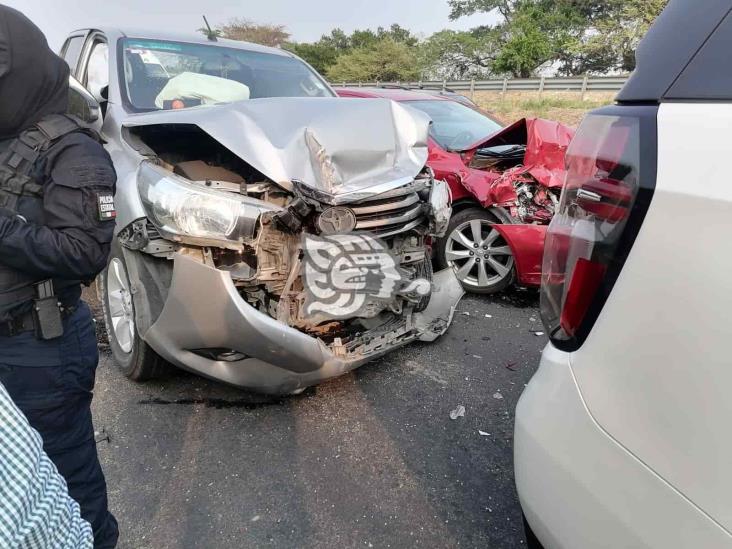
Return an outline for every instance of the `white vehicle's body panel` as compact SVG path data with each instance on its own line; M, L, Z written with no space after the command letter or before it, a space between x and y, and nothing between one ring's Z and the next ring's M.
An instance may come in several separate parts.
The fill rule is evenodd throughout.
M732 219L732 178L728 159L732 158L732 104L663 104L658 111L658 177L653 202L625 266L593 330L584 345L572 356L573 370L592 416L611 436L726 528L732 531L732 437L727 436L732 415L732 378L729 316L732 309L732 293L728 292L732 262L724 252L729 248L729 224Z
M539 369L519 402L516 419L515 460L517 486L526 518L547 549L628 548L732 548L732 438L728 434L732 414L729 312L732 308L732 296L726 290L732 265L723 253L729 247L727 227L732 216L732 190L727 159L732 157L732 104L663 104L658 111L658 174L653 200L630 254L608 300L585 343L574 353L561 352L550 344L544 352Z
M540 367L519 401L516 416L515 443L515 476L522 507L533 529L547 549L732 548L732 537L702 511L624 448L595 422L586 407L569 363L570 355L549 345L544 351Z

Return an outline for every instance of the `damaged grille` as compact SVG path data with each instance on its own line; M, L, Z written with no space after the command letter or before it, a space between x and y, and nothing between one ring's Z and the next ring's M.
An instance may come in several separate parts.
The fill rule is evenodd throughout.
M367 231L383 237L390 236L416 228L425 223L425 210L424 205L417 193L408 191L403 194L397 195L392 195L387 198L379 197L354 204L351 207L357 218L356 231Z

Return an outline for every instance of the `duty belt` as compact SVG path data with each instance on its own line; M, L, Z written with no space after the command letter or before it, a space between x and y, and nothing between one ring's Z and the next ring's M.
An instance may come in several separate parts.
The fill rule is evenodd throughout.
M12 337L23 333L36 331L36 326L32 312L26 312L28 313L21 314L7 321L0 322L0 337ZM75 305L70 307L61 307L61 314L63 318L67 318L73 314L77 308Z

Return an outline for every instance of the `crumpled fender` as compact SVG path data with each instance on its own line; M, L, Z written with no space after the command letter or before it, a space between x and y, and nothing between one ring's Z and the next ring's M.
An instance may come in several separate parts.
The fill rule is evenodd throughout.
M547 229L547 225L521 224L495 224L493 226L507 242L512 252L514 257L518 283L523 286L540 286L541 280L544 245Z
M459 172L460 181L464 188L479 201L483 207L498 206L505 206L514 203L518 197L512 184L501 184L502 174L495 172L466 169Z

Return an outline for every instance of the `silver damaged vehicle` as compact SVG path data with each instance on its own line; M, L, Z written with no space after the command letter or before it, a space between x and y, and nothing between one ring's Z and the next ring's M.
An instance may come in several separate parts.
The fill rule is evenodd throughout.
M433 341L447 330L463 291L452 271L433 273L430 258L431 239L444 233L450 216L448 187L426 168L429 119L423 114L388 100L341 100L312 68L288 52L244 43L104 30L84 30L71 34L62 51L75 76L72 109L91 123L97 118L118 172L117 231L110 262L98 285L114 359L129 378L143 380L159 375L167 362L225 383L269 393L292 393L355 368L412 341Z

